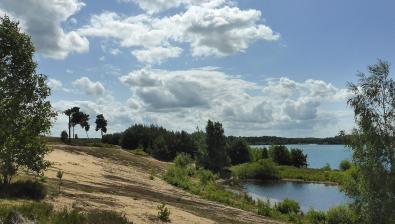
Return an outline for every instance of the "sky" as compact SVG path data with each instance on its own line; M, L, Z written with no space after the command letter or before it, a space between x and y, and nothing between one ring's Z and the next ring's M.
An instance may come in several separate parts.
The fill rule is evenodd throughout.
M36 49L35 59L38 64L38 72L48 76L48 84L52 90L50 100L54 108L59 114L51 130L52 136L58 136L62 130L67 129L67 117L60 112L73 106L78 106L91 117L90 137L99 137L99 133L94 130L94 122L96 114L103 114L108 121L108 133L119 132L136 123L160 125L172 130L185 130L191 132L199 128L203 130L208 119L222 122L226 135L247 136L274 135L288 137L321 137L334 136L341 130L350 131L354 125L352 109L345 104L348 97L347 82L356 82L357 71L365 72L368 65L376 63L378 58L395 62L394 46L395 36L395 2L390 0L369 1L365 0L344 1L340 0L325 1L307 0L101 0L0 0L0 15L7 15L20 22L21 30L31 36ZM85 137L85 132L77 126L76 133Z

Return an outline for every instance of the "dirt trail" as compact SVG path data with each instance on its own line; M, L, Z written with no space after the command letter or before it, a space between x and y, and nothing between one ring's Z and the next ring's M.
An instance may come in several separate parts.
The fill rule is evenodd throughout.
M205 200L174 187L159 178L169 164L148 157L140 156L118 149L111 149L87 147L77 147L61 145L53 145L54 150L46 158L54 164L45 174L53 183L56 179L56 173L59 169L64 171L62 191L60 195L46 199L58 209L66 207L76 207L86 209L101 209L114 210L125 213L134 223L160 223L156 218L158 205L163 202L170 208L172 223L247 223L280 223L259 216L255 214ZM152 180L151 175L157 176Z

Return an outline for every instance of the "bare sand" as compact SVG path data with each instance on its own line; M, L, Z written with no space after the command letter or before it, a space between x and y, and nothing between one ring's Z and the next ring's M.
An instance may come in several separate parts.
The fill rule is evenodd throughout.
M113 210L124 213L130 220L137 224L150 223L162 223L156 218L158 210L157 206L164 202L171 212L171 223L183 224L198 223L279 223L279 222L264 218L253 213L230 207L206 200L170 185L160 178L169 164L148 157L140 156L118 149L112 149L88 147L57 145L53 145L53 150L46 158L54 164L45 174L53 184L56 180L56 172L61 169L64 173L61 194L48 197L47 202L52 203L56 209L62 209L66 207L77 207L85 210L96 209Z

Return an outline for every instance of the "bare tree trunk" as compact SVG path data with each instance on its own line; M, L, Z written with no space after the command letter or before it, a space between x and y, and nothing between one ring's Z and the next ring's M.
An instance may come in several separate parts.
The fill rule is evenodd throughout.
M87 138L89 139L88 132L86 131Z
M70 116L68 116L69 120L68 125L69 134L68 132L69 136L68 134L69 143L70 145L71 141L71 131L70 120Z

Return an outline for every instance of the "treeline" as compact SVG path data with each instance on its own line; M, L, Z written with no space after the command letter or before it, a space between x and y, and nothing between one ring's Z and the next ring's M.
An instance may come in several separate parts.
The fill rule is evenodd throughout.
M299 149L289 149L284 146L272 146L268 148L252 149L243 138L233 137L226 137L221 123L217 122L213 122L209 120L207 124L205 132L199 130L192 133L188 133L184 131L170 131L162 127L150 125L135 124L121 133L103 135L102 142L108 144L119 145L123 148L129 150L142 149L147 153L160 160L171 161L179 154L186 154L196 161L197 165L217 172L228 166L257 161L261 159L270 159L280 165L287 165L299 167L307 167L307 156Z
M320 138L289 138L273 136L248 137L242 137L248 144L253 145L279 145L300 144L345 144L345 137L341 135L339 135L334 137Z

